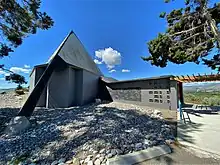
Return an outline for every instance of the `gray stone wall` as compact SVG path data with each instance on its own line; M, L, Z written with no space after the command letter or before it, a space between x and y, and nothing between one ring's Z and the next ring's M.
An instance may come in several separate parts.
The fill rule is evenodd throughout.
M122 100L135 101L140 102L141 100L141 89L120 89L112 90L111 88L107 87L108 91L109 91L111 96L113 100Z

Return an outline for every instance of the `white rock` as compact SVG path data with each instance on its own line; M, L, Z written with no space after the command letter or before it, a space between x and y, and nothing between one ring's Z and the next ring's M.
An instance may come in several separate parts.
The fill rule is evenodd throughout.
M107 156L107 158L109 158L113 157L112 153L109 153Z
M157 110L154 110L154 115L162 115L161 111Z
M105 153L105 148L104 148L99 151L100 154Z
M66 159L64 158L60 158L62 159L59 159L58 163L62 163L65 162Z
M74 165L80 165L79 159L77 158L73 158L72 163Z
M116 155L117 154L116 149L112 149L111 152L112 156Z
M29 127L30 127L31 124L30 123L28 119L24 116L17 116L13 118L12 118L8 126L7 126L5 130L5 134L10 136L11 135L15 135L21 132L22 131L23 131Z
M102 162L98 159L96 159L94 163L94 165L100 165L101 163Z
M80 164L82 165L84 162L84 160L80 160Z
M99 159L102 163L105 158L101 156Z
M57 162L56 160L52 162L51 165L57 165L58 164L58 160Z
M143 145L141 144L143 143L139 143L135 144L135 146L136 149L141 149Z
M90 161L86 164L89 165L93 165L93 161Z
M102 155L98 154L97 153L96 158L98 158Z

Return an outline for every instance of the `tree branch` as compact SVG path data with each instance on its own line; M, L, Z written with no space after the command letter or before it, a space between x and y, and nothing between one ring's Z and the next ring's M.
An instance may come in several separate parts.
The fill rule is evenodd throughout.
M206 24L201 24L203 25L200 25L196 27L186 30L172 34L173 35L169 35L170 37L174 37L173 36L181 34L186 33L201 27L205 25Z

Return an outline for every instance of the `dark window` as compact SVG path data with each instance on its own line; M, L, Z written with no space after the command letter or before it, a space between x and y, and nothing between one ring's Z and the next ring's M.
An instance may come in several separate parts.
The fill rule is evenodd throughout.
M149 94L153 94L153 91L149 91Z
M149 85L152 85L152 83L153 82L149 81Z
M171 96L167 95L167 99L170 99L170 97Z
M167 95L168 94L171 92L167 91Z
M159 98L159 95L154 95L154 98Z
M162 98L162 95L160 95L160 98Z
M149 99L149 102L153 102L153 99Z
M158 99L154 99L155 104L156 103L159 103L159 100Z
M154 91L154 94L158 94L158 91Z
M159 91L160 94L162 94L162 91Z
M160 99L160 103L163 103L162 99L161 101Z
M167 103L170 103L170 100L167 100Z

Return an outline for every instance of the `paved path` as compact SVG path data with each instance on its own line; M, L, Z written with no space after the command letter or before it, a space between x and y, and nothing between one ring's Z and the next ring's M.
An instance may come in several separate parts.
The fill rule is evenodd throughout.
M177 135L178 140L183 144L187 145L216 154L220 155L219 139L220 135L220 112L214 112L210 114L203 114L200 112L196 112L194 113L190 113L189 116L192 122L193 123L188 123L188 121L185 125L184 123L178 120ZM185 116L187 116L185 112ZM178 117L179 119L179 115L178 113Z
M212 158L202 157L197 156L193 154L187 150L184 149L184 148L172 145L171 147L173 151L171 154L164 155L156 158L145 161L141 163L135 165L171 165L194 164L199 164L208 165L210 164L215 165L220 164L220 160Z

